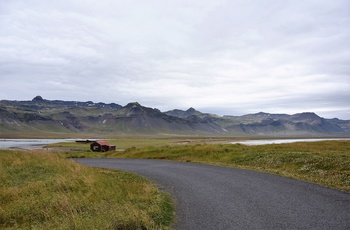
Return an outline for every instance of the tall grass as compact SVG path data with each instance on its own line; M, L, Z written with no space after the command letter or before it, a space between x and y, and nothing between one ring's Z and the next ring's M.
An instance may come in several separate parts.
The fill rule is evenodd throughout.
M119 171L86 167L69 160L64 159L50 153L11 151L0 150L0 229L131 229L170 229L173 213L173 205L169 195L159 191L155 185L140 177L133 174Z
M256 146L248 146L240 144L204 144L177 146L168 146L139 148L128 148L124 152L114 153L108 157L133 158L164 159L171 160L215 164L236 167L278 174L285 176L304 180L344 190L350 192L350 141L325 141L321 142L306 142L283 144L276 144Z

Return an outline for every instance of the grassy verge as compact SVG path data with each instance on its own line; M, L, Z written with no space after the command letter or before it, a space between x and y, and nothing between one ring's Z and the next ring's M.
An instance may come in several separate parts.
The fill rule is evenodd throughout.
M305 142L285 144L278 144L255 146L247 146L239 144L205 144L174 146L168 146L137 148L134 147L127 149L123 152L114 152L107 157L132 158L165 159L169 160L195 162L214 164L236 167L278 174L285 176L316 183L350 192L350 141L324 141L322 142Z
M72 161L66 160L52 153L11 151L0 150L0 229L170 229L173 213L173 205L169 196L159 191L155 185L134 174L112 170L85 167Z

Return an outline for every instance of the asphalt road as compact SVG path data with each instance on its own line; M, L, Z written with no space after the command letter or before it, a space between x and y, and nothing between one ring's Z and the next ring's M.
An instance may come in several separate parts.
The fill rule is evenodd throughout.
M175 229L183 230L210 229L216 230L223 229L237 229L241 230L266 229L270 230L275 229L311 229L350 230L350 194L316 185L278 176L245 170L191 163L174 162L155 160L123 159L76 159L76 161L86 165L131 171L148 178L157 183L159 187L173 195L176 206L176 222Z

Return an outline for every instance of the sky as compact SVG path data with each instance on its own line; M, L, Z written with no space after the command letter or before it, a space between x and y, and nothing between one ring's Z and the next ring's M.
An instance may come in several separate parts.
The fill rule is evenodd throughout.
M125 105L130 102L138 102L144 106L166 111L174 109L186 110L192 107L202 112L223 115L240 115L260 112L293 114L303 112L314 112L322 117L331 118L350 119L350 0L344 0L155 0L98 0L0 0L0 100L30 100L38 95L50 100L91 101Z

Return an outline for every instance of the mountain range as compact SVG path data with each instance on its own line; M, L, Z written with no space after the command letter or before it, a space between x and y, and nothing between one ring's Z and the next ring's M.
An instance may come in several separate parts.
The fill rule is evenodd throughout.
M175 109L164 113L157 109L143 106L136 102L130 103L124 106L114 103L109 104L101 103L53 100L47 100L39 96L30 101L20 101L0 100L0 136L4 137L19 134L60 134L64 135L77 134L131 135L156 134L197 135L255 136L281 136L286 137L313 136L350 136L350 120L330 119L323 118L312 112L299 113L294 115L282 114L259 113L240 116L220 116L213 114L203 113L190 107L187 111Z

